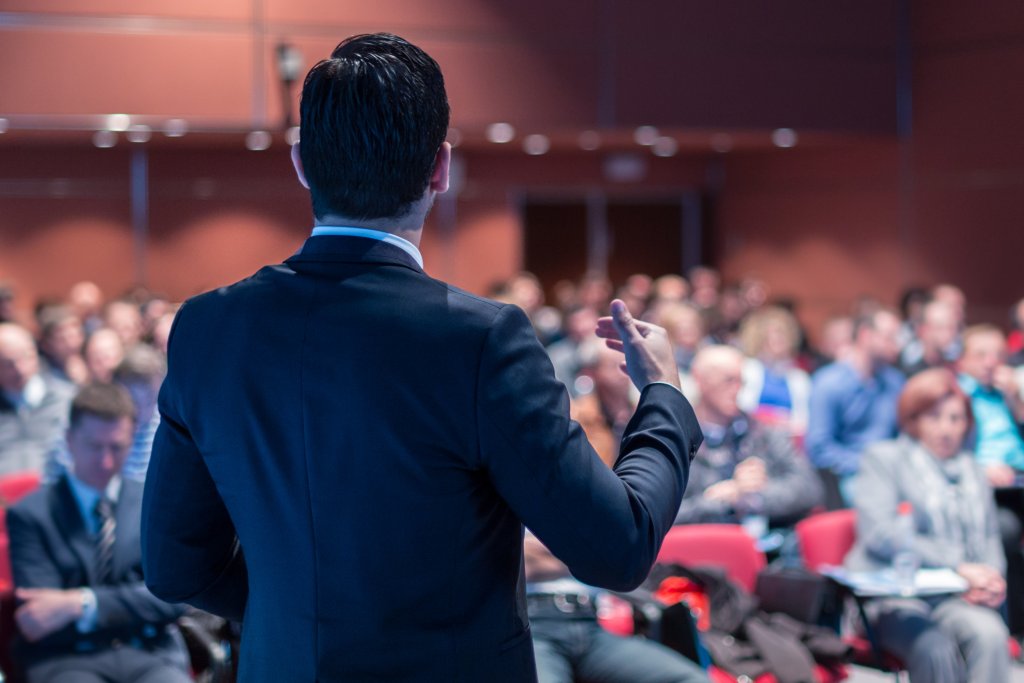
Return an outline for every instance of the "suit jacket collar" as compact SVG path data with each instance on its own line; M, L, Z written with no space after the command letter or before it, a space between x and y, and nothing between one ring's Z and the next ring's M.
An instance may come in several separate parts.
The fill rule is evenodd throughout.
M53 486L50 493L50 508L52 516L62 536L80 563L83 575L87 578L86 585L95 585L95 544L80 513L78 504L67 476L63 474Z
M316 263L333 262L372 265L393 265L409 268L418 272L424 272L413 257L401 248L383 241L357 236L314 236L308 238L298 252L285 261L290 265L299 265L305 263Z

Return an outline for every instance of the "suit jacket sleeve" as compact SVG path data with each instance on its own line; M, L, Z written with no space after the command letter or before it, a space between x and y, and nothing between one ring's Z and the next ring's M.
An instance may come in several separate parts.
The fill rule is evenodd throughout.
M141 532L143 567L146 584L153 593L169 602L183 602L229 619L242 620L248 595L248 580L245 562L233 524L199 451L181 418L174 372L177 359L172 345L169 352L168 374L159 396L161 423L155 437L143 498ZM183 306L175 325L184 311Z
M685 488L691 459L703 438L690 404L676 388L656 383L643 389L638 407L625 431L614 471L605 466L591 447L578 424L569 419L567 391L553 376L552 368L524 313L512 305L498 312L483 348L478 378L478 410L479 458L499 493L531 531L584 583L623 591L636 587L646 576L673 521Z

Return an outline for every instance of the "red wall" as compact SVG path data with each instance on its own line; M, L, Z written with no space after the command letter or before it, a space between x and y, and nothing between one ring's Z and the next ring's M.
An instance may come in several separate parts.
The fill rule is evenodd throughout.
M517 148L472 144L464 148L467 182L452 214L436 208L423 245L429 271L477 292L522 266L520 199L535 194L581 197L593 187L615 194L675 195L694 187L713 194L712 234L717 263L731 279L754 273L767 280L774 293L799 297L812 326L863 292L893 303L900 287L949 279L965 287L974 317L1002 322L1009 304L1024 293L1018 265L1024 249L1024 93L1012 76L1024 72L1024 19L1017 0L965 5L951 0L929 0L912 3L913 131L901 144L891 135L811 141L808 133L794 150L744 144L727 155L712 155L700 139L671 160L650 157L650 175L642 184L609 184L600 173L603 154L557 150L543 157L526 157ZM572 130L610 110L618 120L676 125L814 125L833 130L892 131L895 119L895 27L891 3L786 3L742 13L725 3L655 1L645 14L615 3L612 27L598 20L587 3L510 5L458 0L458 12L443 13L401 0L372 6L308 1L300 3L266 2L265 27L287 27L308 56L324 52L336 35L374 28L382 18L436 52L447 72L457 125L482 125L497 116ZM103 31L94 22L137 10L129 2L48 3L58 22L21 30L0 27L0 114L111 111L139 106L158 114L191 113L243 124L251 114L255 81L245 77L225 86L225 75L251 72L255 58L249 3L179 3L164 12L177 22L127 30L123 22ZM310 222L307 198L294 181L282 144L260 153L241 150L241 140L188 138L149 144L152 228L144 272L149 285L177 297L237 279L266 262L283 259L300 244ZM76 279L93 278L113 293L136 281L129 206L128 147L97 151L79 139L43 143L12 134L0 137L0 277L20 284L26 304L36 295L61 294ZM0 10L42 15L35 3L0 0ZM264 106L273 118L276 95L267 91ZM608 48L613 55L609 72L599 65ZM328 12L323 29L313 23Z
M724 272L735 278L752 271L765 277L777 292L799 296L805 303L805 317L816 322L830 313L841 312L853 296L866 292L894 305L901 287L950 281L965 288L971 318L1005 324L1011 304L1024 296L1021 260L1024 249L1024 94L1013 75L1024 73L1024 14L1015 0L968 4L947 0L930 0L912 4L913 106L912 134L903 142L867 142L843 149L806 151L799 149L729 156L720 205L717 242Z

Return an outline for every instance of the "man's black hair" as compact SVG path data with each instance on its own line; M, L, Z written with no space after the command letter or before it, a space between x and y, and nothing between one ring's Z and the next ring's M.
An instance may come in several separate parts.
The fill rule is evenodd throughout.
M335 48L330 58L315 64L305 79L301 100L300 156L310 188L315 216L338 215L354 219L400 218L409 212L412 203L421 198L433 172L436 155L446 136L449 120L449 109L443 78L438 64L422 50L396 35L382 33L349 37Z

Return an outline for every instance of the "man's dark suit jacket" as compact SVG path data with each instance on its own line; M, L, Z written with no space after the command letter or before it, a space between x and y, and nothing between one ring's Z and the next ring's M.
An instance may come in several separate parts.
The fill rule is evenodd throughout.
M645 388L613 473L600 460L568 413L568 399L522 310L469 295L428 277L403 250L386 243L359 237L310 237L298 254L237 284L196 297L182 307L171 332L168 376L160 394L161 423L150 464L143 510L143 552L147 583L156 595L244 621L240 673L243 682L446 681L523 683L536 677L521 576L522 524L527 525L583 582L627 590L643 580L677 511L700 432L691 408L677 389L658 384Z
M99 586L95 574L95 543L83 520L67 477L63 476L54 484L42 487L7 510L6 517L14 582L18 588L92 588L97 598L97 629L90 633L80 633L73 624L35 643L18 640L15 653L25 667L52 657L94 653L111 647L135 645L160 654L163 659L185 666L188 660L181 639L172 623L182 614L182 607L168 604L152 595L143 583L140 541L140 522L143 487L140 482L123 480L116 508L116 527L113 560L113 581Z

